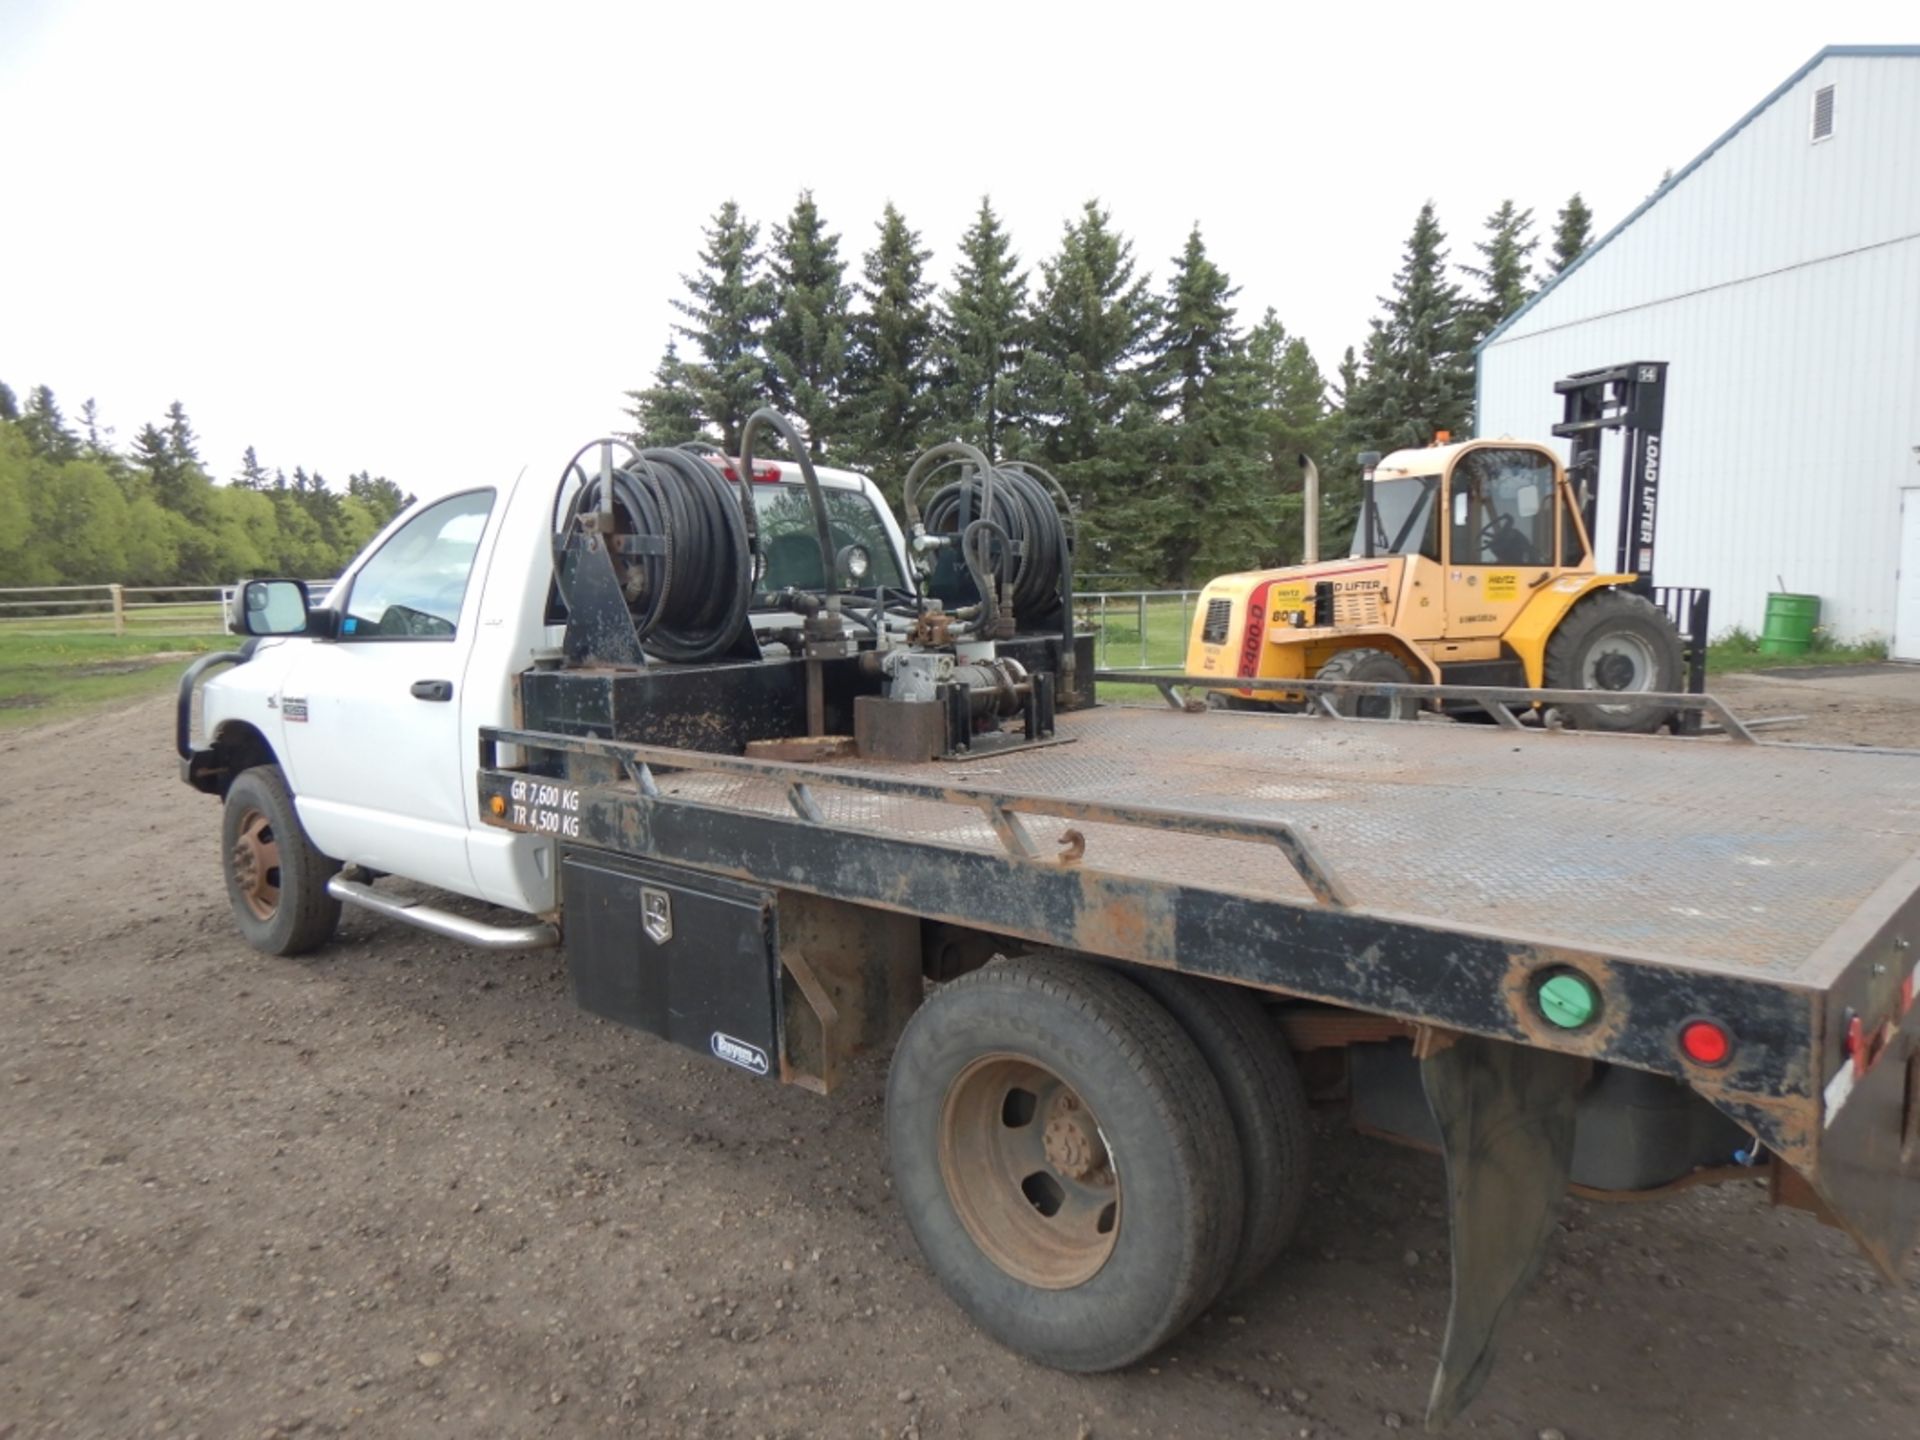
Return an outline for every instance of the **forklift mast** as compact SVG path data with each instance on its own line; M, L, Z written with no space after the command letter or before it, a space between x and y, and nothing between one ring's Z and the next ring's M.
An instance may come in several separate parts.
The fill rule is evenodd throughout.
M1623 465L1615 572L1637 576L1631 588L1651 598L1655 561L1666 362L1637 362L1577 373L1555 383L1555 391L1564 397L1564 419L1551 433L1572 440L1572 456L1568 466L1589 538L1596 537L1602 432L1619 428L1623 439Z

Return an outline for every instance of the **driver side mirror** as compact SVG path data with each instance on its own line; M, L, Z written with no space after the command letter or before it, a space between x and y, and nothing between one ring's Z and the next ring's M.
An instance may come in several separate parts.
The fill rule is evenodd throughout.
M237 633L258 637L303 635L311 632L308 592L304 582L290 579L250 580L243 584L234 599L230 628Z

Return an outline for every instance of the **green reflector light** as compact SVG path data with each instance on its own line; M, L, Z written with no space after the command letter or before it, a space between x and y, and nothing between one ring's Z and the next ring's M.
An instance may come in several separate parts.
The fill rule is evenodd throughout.
M1590 1022L1598 1007L1598 997L1592 985L1583 977L1569 973L1560 973L1552 976L1541 985L1537 993L1537 1004L1544 1018L1559 1028L1576 1029Z

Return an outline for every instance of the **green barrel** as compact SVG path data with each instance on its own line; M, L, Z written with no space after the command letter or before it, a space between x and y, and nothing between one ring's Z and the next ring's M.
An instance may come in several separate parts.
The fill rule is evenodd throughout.
M1777 592L1769 594L1763 631L1758 647L1763 653L1784 656L1805 654L1809 650L1820 615L1820 598L1815 595Z

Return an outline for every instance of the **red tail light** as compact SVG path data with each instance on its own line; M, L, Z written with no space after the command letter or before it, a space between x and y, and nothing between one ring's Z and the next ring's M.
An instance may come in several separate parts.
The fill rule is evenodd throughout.
M1703 1066L1715 1067L1725 1064L1732 1054L1733 1042L1730 1033L1716 1021L1705 1019L1687 1021L1680 1029L1679 1042L1682 1052L1690 1061Z

